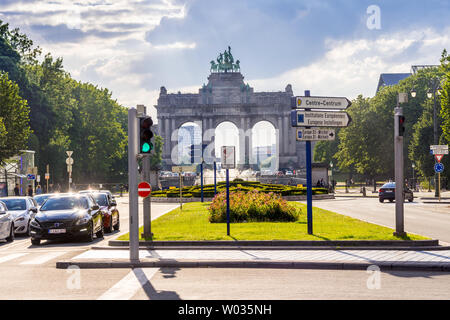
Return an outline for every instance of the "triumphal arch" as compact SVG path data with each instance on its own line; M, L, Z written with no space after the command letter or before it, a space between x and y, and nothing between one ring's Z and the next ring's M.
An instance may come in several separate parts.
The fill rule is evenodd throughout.
M296 141L296 131L291 125L290 119L292 88L290 84L286 85L284 91L272 92L255 92L249 84L244 82L244 77L241 73L239 60L234 60L230 47L210 62L210 73L207 84L203 84L197 93L168 93L165 87L161 87L157 105L158 130L164 141L163 154L163 166L167 168L178 164L177 153L178 136L177 132L182 125L188 122L198 123L202 132L202 144L210 146L205 152L204 159L206 163L211 163L214 159L214 132L216 127L224 121L233 123L239 129L239 146L240 154L236 156L241 167L246 168L251 166L254 161L252 154L252 136L251 131L255 124L261 121L267 121L275 127L277 166L281 168L293 168L304 167L305 158L304 143Z

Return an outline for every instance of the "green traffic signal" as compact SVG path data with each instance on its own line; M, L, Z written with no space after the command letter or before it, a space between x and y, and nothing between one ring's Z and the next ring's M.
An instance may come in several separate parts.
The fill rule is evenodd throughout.
M151 143L144 142L146 143L143 143L141 151L144 153L147 153L153 149L153 144Z
M153 144L151 142L152 136L153 138L153 133L151 130L151 128L153 124L151 117L146 116L140 118L140 130L139 135L140 141L139 145L140 145L140 153L146 154L150 152L153 148Z

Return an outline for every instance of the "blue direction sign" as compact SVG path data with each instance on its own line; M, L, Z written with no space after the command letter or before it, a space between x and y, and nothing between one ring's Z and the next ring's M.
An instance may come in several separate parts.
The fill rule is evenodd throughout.
M444 169L444 165L441 163L436 163L434 167L436 173L442 173Z
M28 180L35 180L36 179L35 175L31 174L28 174L27 177Z

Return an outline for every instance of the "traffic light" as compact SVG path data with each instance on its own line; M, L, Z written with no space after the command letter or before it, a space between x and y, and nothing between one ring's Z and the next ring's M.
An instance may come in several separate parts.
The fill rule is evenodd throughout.
M404 124L405 126L405 117L403 115L399 115L398 118L398 136L403 136L404 134L405 128Z
M151 117L145 116L146 117L141 117L139 118L140 124L139 131L140 129L139 136L139 153L142 154L149 154L153 149L153 145L151 141L151 140L153 136L153 132L151 131L151 127L153 124Z

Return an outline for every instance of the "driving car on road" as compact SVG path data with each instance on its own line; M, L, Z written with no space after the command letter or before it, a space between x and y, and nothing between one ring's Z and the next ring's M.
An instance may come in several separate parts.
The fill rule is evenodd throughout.
M33 198L36 202L39 207L42 206L43 202L50 197L53 196L58 195L55 193L52 193L48 194L43 194L35 195Z
M0 240L5 240L8 242L12 242L14 239L14 223L12 215L8 212L6 205L2 202L0 200Z
M379 200L380 202L384 202L384 200L388 200L392 203L395 199L395 182L388 182L383 185L379 190ZM409 189L405 186L403 191L404 195L404 199L410 201L408 202L412 202L414 198L412 190Z
M108 193L104 192L95 192L91 194L92 196L97 203L99 205L103 215L103 222L106 232L110 233L114 230L120 230L120 225L119 212L117 208L117 203Z
M80 238L89 242L93 242L94 234L99 238L103 238L104 230L101 210L90 194L74 194L72 195L55 196L47 199L41 207L39 212L30 223L30 227L31 241L33 245L39 245L41 240Z
M28 196L24 197L5 197L0 199L6 206L8 211L14 219L14 234L29 234L30 227L29 229L30 222L33 217L38 211L37 204L33 198Z

